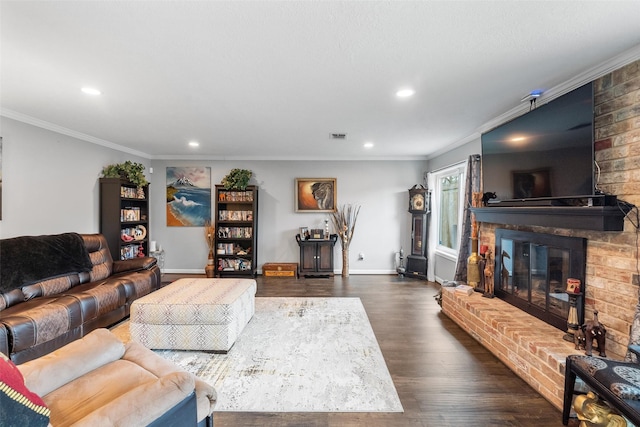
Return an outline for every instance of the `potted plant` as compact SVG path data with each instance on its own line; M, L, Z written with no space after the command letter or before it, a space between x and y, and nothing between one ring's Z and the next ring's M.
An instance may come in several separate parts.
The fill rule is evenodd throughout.
M108 178L119 178L124 179L139 187L143 187L149 184L144 174L145 166L141 163L126 161L127 162L116 164L112 164L104 167L102 171L103 177Z
M241 190L245 190L252 176L252 171L244 169L233 168L222 180L221 183L226 190L237 189Z

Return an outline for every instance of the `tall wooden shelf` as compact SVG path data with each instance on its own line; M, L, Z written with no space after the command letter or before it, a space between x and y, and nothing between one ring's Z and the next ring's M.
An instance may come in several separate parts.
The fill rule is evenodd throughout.
M137 256L141 252L146 255L148 254L149 230L149 185L143 187L140 193L136 185L119 178L100 178L100 231L106 238L113 260L129 259ZM129 235L133 239L127 242L121 238L123 234Z
M257 241L258 207L258 187L249 185L245 190L227 190L221 185L216 185L215 192L216 206L215 210L216 230L214 264L216 277L255 277L257 272Z

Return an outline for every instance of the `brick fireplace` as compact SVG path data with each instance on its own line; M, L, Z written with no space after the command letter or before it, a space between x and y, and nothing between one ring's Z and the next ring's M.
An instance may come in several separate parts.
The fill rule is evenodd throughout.
M592 320L594 309L599 311L599 319L607 328L607 354L610 358L621 359L625 357L631 327L639 301L638 290L640 275L636 211L632 211L620 227L609 228L608 223L600 229L582 229L565 224L546 224L532 221L533 216L523 215L523 220L512 222L499 220L480 222L480 244L496 248L496 229L502 229L580 238L586 241L586 264L584 270L584 320ZM583 352L574 349L574 345L562 339L565 332L497 298L483 298L478 292L470 296L456 294L449 288L443 288L443 312L488 349L555 406L561 409L564 385L564 363L567 355ZM640 205L640 59L594 80L595 112L595 157L600 169L599 189L633 205Z

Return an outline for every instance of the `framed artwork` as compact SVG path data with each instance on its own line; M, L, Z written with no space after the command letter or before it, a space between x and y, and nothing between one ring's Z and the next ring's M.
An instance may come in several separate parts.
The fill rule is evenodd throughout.
M336 212L337 187L335 178L295 178L295 212Z
M204 227L206 221L211 219L211 167L166 167L166 206L167 226L191 226Z
M516 171L512 172L513 188L513 198L519 199L522 198L531 198L550 197L551 193L550 172L548 168L533 170L525 171Z

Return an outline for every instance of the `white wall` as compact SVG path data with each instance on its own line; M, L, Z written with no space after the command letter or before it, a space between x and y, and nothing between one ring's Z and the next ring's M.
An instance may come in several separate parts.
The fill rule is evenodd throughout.
M391 273L395 271L395 254L401 246L408 250L410 243L410 215L407 211L408 205L408 189L420 181L425 168L424 161L232 161L165 161L153 160L152 165L154 172L151 178L152 215L150 219L153 237L165 250L165 271L182 272L203 271L206 260L207 251L202 227L166 227L165 195L166 179L166 166L209 166L212 170L212 184L217 184L233 168L251 169L254 174L251 183L259 186L258 240L258 269L266 262L299 262L299 251L295 238L299 227L324 228L324 221L328 214L316 213L296 213L294 207L294 181L296 177L335 177L337 181L337 205L349 203L362 205L350 251L350 274ZM334 270L339 273L342 263L339 242L334 251ZM360 251L366 256L363 261L356 260Z
M98 179L104 165L122 162L128 159L148 165L148 161L128 154L10 119L0 117L0 135L3 139L2 171L3 187L2 219L0 223L0 237L4 238L27 235L52 234L66 232L92 233L99 231L99 190Z
M259 185L258 266L266 262L299 262L299 250L294 238L300 226L323 228L326 214L295 213L294 208L294 178L299 177L337 177L337 204L356 203L362 206L351 248L350 269L351 274L391 273L395 271L395 253L403 246L407 252L410 244L410 215L408 211L408 188L421 181L427 165L422 161L255 161L189 161L149 160L3 117L0 122L0 134L3 138L3 218L0 222L0 238L28 235L49 234L71 231L86 233L99 232L99 190L98 179L104 165L131 160L145 164L151 185L150 236L165 248L166 272L203 272L207 254L202 227L166 227L166 166L210 166L212 170L212 184L216 184L234 167L250 169L255 173L251 183ZM341 269L340 248L338 243L334 252L336 273ZM365 254L365 261L357 261L359 251ZM149 174L149 167L153 167L155 173Z

